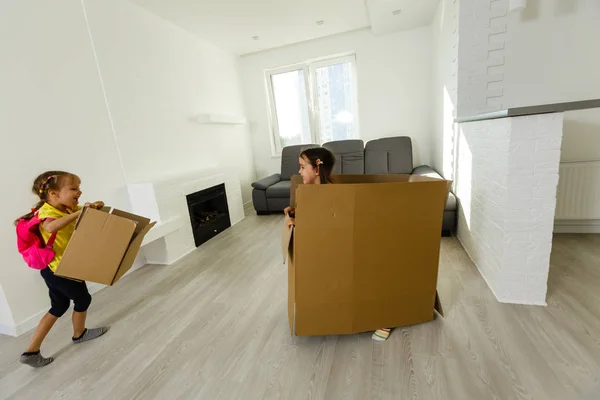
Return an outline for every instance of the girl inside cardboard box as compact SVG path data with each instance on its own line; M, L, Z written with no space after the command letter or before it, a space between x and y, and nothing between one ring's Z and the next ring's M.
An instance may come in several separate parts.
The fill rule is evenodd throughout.
M331 173L335 164L335 156L328 150L322 147L316 147L304 150L301 154L299 160L300 165L299 174L302 176L304 184L328 184L333 183L331 179ZM391 329L387 328L383 328L375 331L372 337L374 341L384 341L388 339ZM284 210L286 217L285 223L288 228L295 224L295 210L290 206Z

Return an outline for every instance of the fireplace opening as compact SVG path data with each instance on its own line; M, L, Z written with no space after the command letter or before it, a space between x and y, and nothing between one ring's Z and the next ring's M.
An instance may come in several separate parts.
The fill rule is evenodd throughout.
M194 193L186 196L196 248L231 226L230 217L224 183L211 188Z

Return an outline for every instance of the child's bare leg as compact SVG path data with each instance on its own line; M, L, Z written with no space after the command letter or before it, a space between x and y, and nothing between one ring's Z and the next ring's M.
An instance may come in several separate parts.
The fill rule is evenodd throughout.
M45 338L55 323L59 318L49 313L47 313L41 320L37 327L29 347L26 352L21 355L20 362L35 367L41 367L49 364L54 360L52 357L44 358L40 353L40 347Z
M74 334L73 337L73 342L79 343L95 339L103 335L108 331L108 327L103 327L90 329L86 329L86 323L87 311L81 312L74 311L72 317Z
M40 348L43 341L53 326L58 319L57 317L49 313L46 313L39 323L37 327L29 347L25 352L39 352Z
M72 317L73 329L73 336L74 338L78 338L84 333L86 324L87 312L88 311L80 312L73 311Z

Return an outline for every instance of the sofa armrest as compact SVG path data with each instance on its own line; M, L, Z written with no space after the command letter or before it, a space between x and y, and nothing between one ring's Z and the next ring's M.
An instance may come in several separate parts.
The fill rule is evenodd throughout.
M274 174L272 175L264 178L253 183L252 182L252 187L256 189L262 190L266 190L269 187L281 181L281 175L279 174Z
M430 178L444 179L441 175L432 168L426 165L421 165L423 166L416 167L413 171L413 175L429 177Z

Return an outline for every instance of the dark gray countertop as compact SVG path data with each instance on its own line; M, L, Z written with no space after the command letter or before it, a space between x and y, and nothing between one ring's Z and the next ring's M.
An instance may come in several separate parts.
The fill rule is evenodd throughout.
M510 108L494 112L480 114L472 116L462 117L455 118L456 123L470 122L494 119L502 118L523 116L539 114L553 113L579 110L595 108L600 108L600 99L587 100L550 104Z

